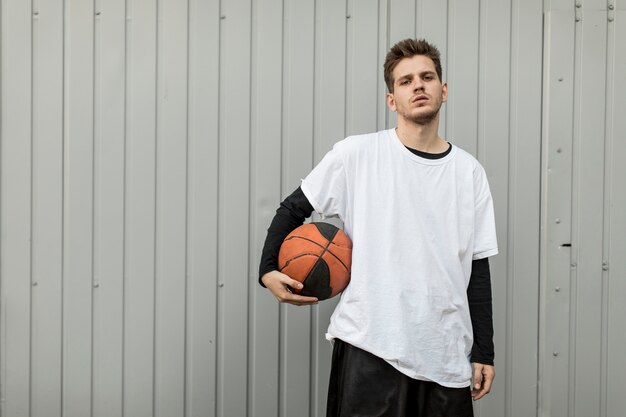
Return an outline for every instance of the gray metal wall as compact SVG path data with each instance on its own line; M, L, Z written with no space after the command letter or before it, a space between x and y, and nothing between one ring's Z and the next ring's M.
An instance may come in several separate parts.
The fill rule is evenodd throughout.
M552 0L545 17L544 117L543 176L542 239L541 280L540 409L540 416L624 416L624 398L626 383L626 359L623 354L626 338L623 323L626 313L626 169L623 161L626 154L626 2L586 0L573 7L570 1Z
M386 128L396 123L385 107L382 62L389 44L406 37L426 37L441 48L450 97L443 111L441 134L477 156L486 167L495 200L500 252L492 261L495 314L497 378L493 393L476 404L477 416L620 416L626 361L620 353L626 340L618 320L625 315L626 196L623 188L626 91L625 4L585 0L578 9L573 0L221 0L1 0L1 79L0 416L132 416L323 416L331 348L323 337L335 301L308 308L281 306L257 284L256 270L266 228L278 204L336 141L350 134Z

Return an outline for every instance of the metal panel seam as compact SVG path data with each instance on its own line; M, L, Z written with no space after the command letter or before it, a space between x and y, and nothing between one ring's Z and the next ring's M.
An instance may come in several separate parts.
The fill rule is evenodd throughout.
M249 259L252 253L251 249L253 246L250 236L251 227L252 223L251 218L252 209L251 204L253 191L251 186L253 173L251 169L254 157L251 151L253 147L252 139L253 135L253 126L252 122L253 106L252 93L254 65L256 62L255 57L253 52L255 43L254 30L256 27L256 14L257 9L253 0L248 0L249 10L249 24L250 28L248 42L248 60L249 64L248 75L248 85L250 88L250 100L248 100L248 171L247 216L246 220L247 224L246 229L248 233L248 248L246 267L246 293L245 291L247 309L246 330L246 362L245 392L243 396L246 402L245 408L249 415L251 400L251 390L250 365L251 361L250 356L251 334L252 330L250 318L253 310L250 306L250 301L254 299L249 281L251 274Z
M540 363L541 351L541 327L542 307L541 298L542 244L542 231L538 230L537 258L538 262L537 277L538 275L537 286L538 303L537 310L537 319L536 324L538 333L536 343L537 360L536 367L537 382L536 387L536 411L535 415L539 417L541 392L540 373L541 367ZM546 63L545 56L545 43L546 31L545 27L546 17L545 7L542 6L541 43L541 64L540 81L541 85L540 89L541 93L539 120L540 132L539 160L544 161L544 148L543 143L545 139L544 132L544 104L543 93L545 90L545 67ZM544 172L544 163L539 163L539 194L538 199L539 205L538 222L540 229L544 223L544 213L543 209L544 199L544 184L543 180Z
M124 108L123 113L123 132L124 130L123 145L124 153L122 159L123 166L122 181L122 193L123 197L122 206L122 247L121 251L122 255L122 295L121 306L122 310L121 315L122 320L121 343L122 348L121 357L121 366L122 372L120 384L121 417L124 417L126 397L126 378L124 377L126 366L126 332L125 330L127 293L126 295L127 269L127 217L128 207L127 194L128 186L127 173L128 169L127 165L128 155L128 74L129 70L128 59L128 1L124 0L124 29L123 78L124 97L123 104Z
M32 412L33 394L33 303L33 285L37 285L33 281L33 200L34 194L33 190L34 165L33 145L34 141L34 118L33 114L35 110L34 99L34 92L35 78L34 74L35 68L34 62L35 50L35 26L31 18L30 61L30 155L30 185L29 197L30 201L29 226L29 281L30 285L29 298L29 309L30 313L29 322L29 374L28 397L28 410L29 416ZM34 0L31 0L31 14L34 10Z
M99 5L99 0L92 0L92 17L93 21L92 28L92 53L91 62L92 68L91 87L92 91L91 100L91 115L92 119L91 130L91 241L90 248L91 252L90 273L91 288L90 295L91 322L90 329L90 339L91 343L90 352L90 364L91 368L90 373L90 416L94 416L94 400L96 392L95 367L95 356L94 352L95 340L96 310L95 301L95 293L94 289L96 284L95 270L96 248L96 217L97 213L96 188L98 177L98 171L95 166L98 162L96 155L97 150L96 143L97 128L99 120L97 97L98 90L96 84L99 75L98 60L99 49L98 38L99 32L98 28L99 24L99 19L95 19L94 13Z
M186 20L186 68L185 81L186 85L185 137L185 205L184 258L185 256L184 269L184 274L185 278L184 287L184 307L185 311L184 318L183 343L183 368L182 372L183 388L182 415L185 417L188 415L188 369L189 357L188 353L189 331L189 284L190 280L189 271L189 246L190 206L189 202L190 160L189 156L190 148L189 143L190 107L190 71L191 39L190 30L191 24L190 0L187 0L186 9L187 13Z
M609 18L607 26L606 41L605 106L604 156L603 225L603 243L602 256L603 262L602 283L601 330L600 375L600 416L606 416L608 403L608 361L609 339L609 304L610 264L611 242L610 238L611 218L611 199L613 164L612 166L613 144L614 138L613 125L614 111L613 104L615 85L614 86L615 32L614 19Z
M156 352L157 338L157 322L158 280L158 228L159 208L158 204L159 192L159 177L158 173L159 165L159 112L160 108L159 91L159 84L160 68L159 63L160 55L159 51L160 43L161 26L160 24L162 1L156 0L155 13L155 70L154 85L155 97L154 110L155 114L154 129L154 198L153 205L154 209L153 228L154 232L153 251L153 292L152 315L153 319L152 324L152 407L152 413L156 415L156 380L157 356Z

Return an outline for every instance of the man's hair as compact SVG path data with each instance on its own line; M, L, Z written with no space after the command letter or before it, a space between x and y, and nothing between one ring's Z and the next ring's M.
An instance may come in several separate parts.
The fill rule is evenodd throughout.
M393 92L393 86L394 82L393 75L393 70L402 59L406 58L410 58L417 55L422 55L431 59L435 65L435 69L440 81L442 80L442 70L439 50L433 45L422 39L409 39L411 38L400 41L392 46L386 56L384 64L384 79L389 92Z

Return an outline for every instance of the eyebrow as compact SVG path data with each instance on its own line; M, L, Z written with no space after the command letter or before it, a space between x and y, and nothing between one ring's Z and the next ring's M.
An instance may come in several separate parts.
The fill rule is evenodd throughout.
M436 75L436 72L431 70L427 70L419 73L420 76L431 75ZM400 81L400 80L413 78L413 74L409 73L410 74L401 75L403 76L398 77L396 81Z

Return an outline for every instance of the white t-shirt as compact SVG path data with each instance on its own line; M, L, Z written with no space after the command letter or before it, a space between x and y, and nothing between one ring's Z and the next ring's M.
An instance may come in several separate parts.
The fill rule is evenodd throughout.
M330 321L327 336L329 340L338 338L384 359L401 372L415 379L433 381L448 388L469 386L472 374L469 358L473 342L472 329L466 292L471 272L472 260L492 256L498 253L492 200L484 169L474 157L454 145L446 157L438 159L425 159L414 154L401 143L394 129L369 134L349 137L337 143L333 148L302 182L301 188L315 210L324 217L337 216L344 222L344 229L353 242L351 281L343 293Z

